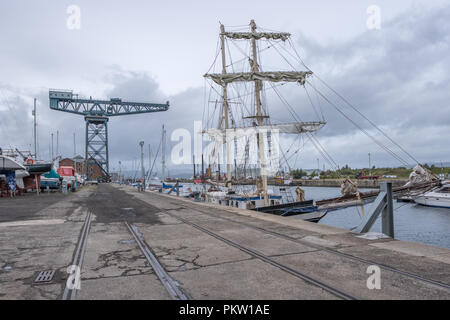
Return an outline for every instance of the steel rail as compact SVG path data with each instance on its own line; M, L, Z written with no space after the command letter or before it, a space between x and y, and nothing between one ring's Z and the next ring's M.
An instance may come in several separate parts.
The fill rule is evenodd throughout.
M236 221L232 219L219 216L212 214L209 212L196 208L195 210L199 211L211 217L217 218L248 227L287 240L301 244L308 247L323 251L346 258L352 260L360 262L369 265L377 265L382 269L414 279L429 284L442 288L446 290L450 291L450 285L434 280L425 278L419 275L406 271L400 270L396 268L381 264L377 262L362 258L356 257L352 255L328 248L323 246L310 243L310 242L288 236L288 235L283 234L250 224L248 223Z
M74 256L73 263L72 261L72 266L77 266L81 270L84 257L85 250L89 233L91 222L91 216L92 216L91 212L88 212L81 231ZM66 281L66 286L62 296L62 300L76 300L77 290L78 289L74 288L70 289ZM70 292L70 297L68 296Z
M128 229L133 236L136 242L149 263L152 267L158 277L168 292L172 299L177 300L189 300L189 297L180 286L178 282L171 277L160 263L153 253L151 251L142 238L137 227L126 222L125 223Z
M321 281L307 275L297 270L291 268L278 262L267 256L262 253L256 251L241 245L235 242L209 230L201 226L163 210L163 212L172 217L203 232L211 236L236 248L250 255L276 267L292 275L318 287L342 299L347 300L357 300L359 299L338 289L334 288L327 284Z

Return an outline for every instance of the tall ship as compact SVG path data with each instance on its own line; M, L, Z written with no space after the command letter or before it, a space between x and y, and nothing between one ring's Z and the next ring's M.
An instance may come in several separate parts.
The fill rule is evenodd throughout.
M312 134L327 124L323 117L317 121L302 121L296 111L282 95L281 87L291 84L288 94L301 89L306 90L305 84L313 74L310 70L297 70L283 54L297 55L290 39L291 34L283 32L274 32L257 27L253 19L244 29L229 31L221 24L217 55L210 69L204 76L210 86L210 92L204 113L209 115L201 133L214 141L209 154L205 155L209 161L209 172L217 164L219 168L218 179L205 181L209 186L204 193L205 201L215 204L247 209L284 216L296 215L304 220L317 222L326 214L326 210L320 210L313 200L305 201L303 192L297 189L297 199L283 187L278 193L268 187L268 176L273 177L283 175L279 162L281 155L279 148L281 136L290 135ZM273 102L273 95L286 106L292 117L292 121L284 122L274 121L269 113L269 104ZM239 183L239 175L246 177L245 170L256 172L255 185L244 189ZM288 62L285 69L263 68L262 59L263 54L269 63ZM222 162L226 167L226 174L222 177L219 170ZM234 178L231 167L234 166ZM285 45L294 50L287 50Z

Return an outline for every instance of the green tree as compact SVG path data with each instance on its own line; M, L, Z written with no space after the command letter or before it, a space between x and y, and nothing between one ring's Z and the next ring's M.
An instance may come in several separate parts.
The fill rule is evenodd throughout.
M307 175L307 173L301 169L296 169L291 171L291 174L294 179L301 179L302 177Z

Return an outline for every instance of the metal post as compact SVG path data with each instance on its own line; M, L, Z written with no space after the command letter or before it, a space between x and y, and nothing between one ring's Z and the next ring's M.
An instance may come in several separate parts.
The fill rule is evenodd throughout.
M164 183L166 176L165 178L166 172L166 132L165 127L163 124L162 133L162 180Z
M122 182L122 178L121 175L122 177L122 172L121 161L119 161L119 184L123 183Z
M85 160L84 164L85 174L85 178L89 181L89 173L88 156L88 142L89 140L88 135L89 127L89 123L87 119L85 119L86 128L85 133Z
M105 136L105 144L106 156L106 169L107 177L106 177L109 181L109 171L110 173L109 166L109 151L108 134L108 127L107 122L108 124L108 120L107 118L104 124Z
M386 200L387 204L382 213L382 233L394 238L394 230L393 207L392 184L393 183L383 183L381 186L381 191L386 192Z
M143 149L144 145L144 141L142 141L140 142L141 152L141 191L144 191L145 189L145 176L144 159L144 153Z
M204 182L204 173L205 175L204 170L204 155L202 154L201 170L201 178L203 184Z
M383 182L380 186L380 192L378 196L372 204L362 224L353 231L356 233L365 233L369 232L371 228L377 219L381 212L382 215L382 233L390 237L394 238L394 228L393 209L392 182Z
M149 173L150 175L150 171L152 168L152 160L151 162L152 155L151 150L151 146L150 144L148 145L149 151L149 163L148 170L149 168ZM149 181L150 179L152 177L149 177Z
M196 168L195 159L195 155L193 155L193 180L197 179L196 178Z
M34 120L34 150L35 160L38 160L37 147L37 125L36 116L37 118L36 109L36 103L37 99L35 97L34 100L34 108L33 112Z
M51 159L53 163L54 159L54 138L53 140L54 135L55 134L51 133Z

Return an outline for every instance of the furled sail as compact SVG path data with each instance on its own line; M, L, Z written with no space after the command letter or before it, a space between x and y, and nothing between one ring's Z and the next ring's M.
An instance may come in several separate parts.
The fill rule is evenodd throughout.
M219 85L223 86L229 83L234 82L254 81L256 80L276 82L297 82L304 86L304 84L307 76L313 75L311 71L293 71L282 71L278 72L256 72L238 73L216 74L205 74L204 77L210 78Z
M287 40L290 36L292 34L288 33L272 33L260 32L256 33L250 32L224 32L226 33L222 33L228 38L233 39L250 39L254 38L258 40L262 38L269 39L277 40L280 39L283 41Z
M305 122L287 123L267 125L259 126L239 127L227 129L211 129L202 131L202 133L213 137L222 136L226 134L231 135L236 137L243 136L251 135L253 131L251 130L266 131L271 131L276 130L280 133L287 134L297 134L316 131L327 123L323 121L318 121L316 122Z

